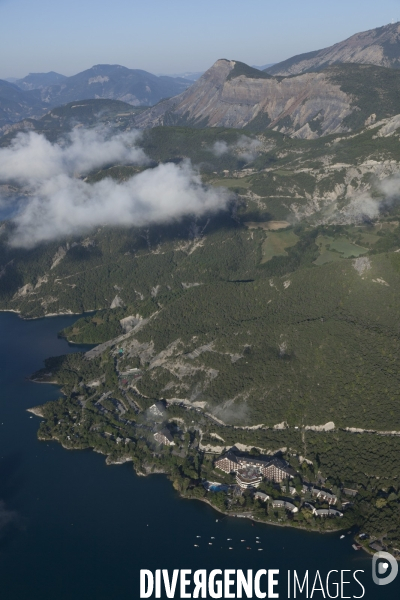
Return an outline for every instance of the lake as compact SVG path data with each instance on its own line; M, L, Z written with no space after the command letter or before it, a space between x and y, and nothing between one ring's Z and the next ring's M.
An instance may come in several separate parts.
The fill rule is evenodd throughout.
M130 464L106 466L105 457L90 451L66 451L58 443L39 442L36 435L40 419L31 415L25 409L59 397L57 386L31 383L25 378L42 366L44 358L81 350L56 337L58 331L72 324L77 317L65 316L26 321L11 313L0 313L0 501L0 600L122 600L139 598L139 569L280 569L279 598L287 598L285 581L288 568L303 575L307 568L313 576L318 568L324 576L332 569L365 570L359 577L366 589L365 599L400 598L400 577L388 586L374 586L371 576L371 556L353 550L351 535L341 540L338 533L324 535L271 526L252 524L245 519L224 518L203 502L180 499L165 476L137 477ZM345 588L349 596L362 594L359 585ZM260 538L262 552L257 552L256 535ZM323 598L322 592L315 592L313 598Z

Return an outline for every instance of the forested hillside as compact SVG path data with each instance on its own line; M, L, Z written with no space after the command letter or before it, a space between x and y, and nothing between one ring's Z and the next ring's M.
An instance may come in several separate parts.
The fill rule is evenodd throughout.
M294 140L276 131L263 135L231 129L155 128L143 133L139 142L149 161L143 164L108 164L81 177L88 184L110 180L121 183L167 163L178 165L190 159L197 167L204 189L228 187L232 193L225 209L146 226L100 227L26 248L13 246L14 220L1 224L0 253L0 309L18 311L26 319L61 313L86 313L60 335L75 343L99 344L89 354L50 358L34 379L59 382L65 396L37 410L45 418L38 433L41 439L59 439L68 449L93 447L117 461L132 459L138 472L165 471L184 495L203 497L202 479L216 476L209 451L216 454L235 444L265 452L282 454L298 468L297 482L323 483L339 495L344 486L356 490L356 497L344 511L342 525L362 527L394 548L400 538L398 469L395 461L399 437L399 343L400 243L399 208L395 192L399 162L397 117L374 122L353 134L309 140ZM177 453L154 448L154 432L162 423L149 416L149 407L157 400L167 406L164 421L174 435ZM63 139L71 124L73 104L56 111L58 127L51 126L55 117L41 119L39 131L50 140ZM121 104L107 101L104 115L116 132L123 132L132 118L129 112L120 118ZM326 530L340 526L334 519L318 522L301 510L292 525ZM95 106L89 101L78 113L86 127L94 125ZM25 189L14 182L7 193L27 198ZM260 518L275 518L267 513L250 506ZM13 142L11 136L3 139L4 147Z

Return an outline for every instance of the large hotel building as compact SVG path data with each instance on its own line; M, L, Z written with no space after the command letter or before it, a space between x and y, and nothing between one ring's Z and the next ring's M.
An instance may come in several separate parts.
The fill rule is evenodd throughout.
M271 481L280 482L286 479L294 477L296 473L283 459L275 457L261 456L250 456L247 454L236 452L231 449L215 461L215 466L226 473L242 471L249 469L253 470L257 469L260 473L264 477Z

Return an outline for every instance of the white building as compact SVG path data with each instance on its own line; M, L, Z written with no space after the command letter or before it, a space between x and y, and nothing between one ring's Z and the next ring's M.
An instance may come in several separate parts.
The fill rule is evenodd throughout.
M236 480L239 486L243 489L257 488L262 481L262 477L258 470L247 470L243 470L237 471L236 476Z
M171 446L175 445L173 438L171 434L168 430L168 429L165 428L161 430L161 431L154 434L154 437L157 442L164 445Z
M289 511L293 513L297 513L298 512L298 508L296 506L289 502L282 500L276 500L271 502L271 504L273 508L284 508Z
M342 517L343 513L335 509L330 508L328 509L320 509L315 511L315 514L320 517L329 517L327 516Z
M227 473L236 472L243 469L257 469L261 475L271 481L280 482L285 479L294 477L296 473L284 460L276 457L260 456L256 457L234 451L230 450L215 461L215 466Z
M254 496L254 499L259 500L265 502L269 500L270 498L270 496L262 492L258 491L257 491Z

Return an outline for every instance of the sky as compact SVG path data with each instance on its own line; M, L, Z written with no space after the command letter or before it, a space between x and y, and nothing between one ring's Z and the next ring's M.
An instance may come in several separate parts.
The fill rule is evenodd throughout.
M139 0L69 0L63 3L52 0L0 0L0 78L23 77L29 73L55 71L67 75L72 75L96 64L120 64L129 68L140 68L156 74L165 74L204 71L220 58L236 59L252 65L260 65L278 62L296 54L326 47L342 40L357 32L367 30L400 20L400 0L337 0L330 2L323 0L246 0Z

